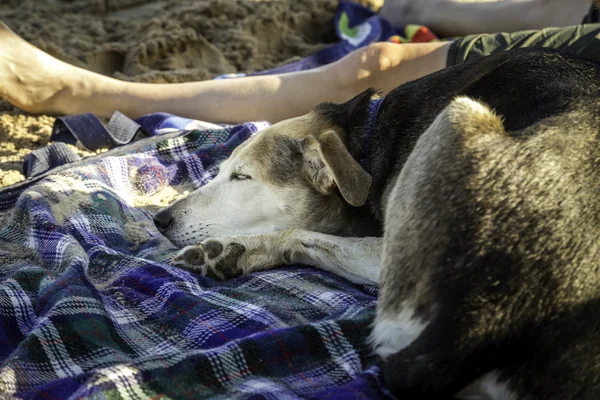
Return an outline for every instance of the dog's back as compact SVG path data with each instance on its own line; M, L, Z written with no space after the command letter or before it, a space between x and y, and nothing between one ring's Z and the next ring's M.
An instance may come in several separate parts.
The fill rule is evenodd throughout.
M513 50L449 68L397 87L387 95L379 113L376 130L372 133L370 139L371 147L368 162L373 179L369 195L369 208L372 215L379 223L383 223L382 203L384 203L388 188L412 151L416 142L437 116L455 97L463 95L481 101L486 104L502 117L507 131L520 130L547 117L566 111L575 100L587 96L595 97L600 89L600 63L562 54L552 50ZM318 106L319 111L347 132L351 132L364 124L364 113L356 110L366 110L373 91L362 94L342 105Z
M380 355L384 356L383 370L386 381L397 394L454 394L469 383L487 373L487 383L479 388L495 396L549 399L594 399L600 397L600 270L598 263L600 220L600 149L597 130L600 125L599 66L592 62L550 52L523 52L514 52L413 82L415 107L440 108L436 119L414 144L388 198L385 225L385 248L378 313L373 338ZM435 86L445 79L453 82L437 87L452 91L437 101ZM407 96L406 88L402 87L390 95ZM408 122L416 127L423 122L416 119ZM462 96L447 105L449 97Z

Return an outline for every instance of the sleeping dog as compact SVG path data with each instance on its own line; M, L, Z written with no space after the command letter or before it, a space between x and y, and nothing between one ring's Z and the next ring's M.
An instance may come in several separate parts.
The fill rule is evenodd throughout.
M600 64L547 50L515 50L452 67L398 87L383 98L371 89L342 104L322 103L307 115L277 123L241 144L220 167L220 172L209 184L155 214L155 224L166 237L183 248L173 263L221 280L286 264L302 263L330 271L358 284L380 285L377 313L371 337L387 386L400 398L421 398L427 395L503 399L600 399Z

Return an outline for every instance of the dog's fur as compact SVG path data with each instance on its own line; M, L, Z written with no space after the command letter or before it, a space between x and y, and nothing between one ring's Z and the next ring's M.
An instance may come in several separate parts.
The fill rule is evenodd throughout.
M600 123L600 66L594 62L545 50L515 50L450 68L398 87L384 98L374 131L368 131L368 104L376 94L372 89L343 104L320 104L308 115L276 124L240 145L209 184L156 214L156 223L166 237L184 248L174 263L222 279L283 264L304 263L329 270L357 283L381 283L372 339L386 383L398 397L447 396L480 392L491 398L538 399L595 399L600 397L600 273L598 264L600 209L600 150L598 134Z

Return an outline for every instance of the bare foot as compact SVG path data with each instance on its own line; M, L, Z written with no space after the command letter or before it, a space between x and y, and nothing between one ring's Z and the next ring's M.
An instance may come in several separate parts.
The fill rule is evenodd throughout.
M69 112L65 98L78 86L83 85L83 81L78 79L81 75L80 69L59 60L33 46L17 35L0 21L0 96L16 106L30 113L63 114Z

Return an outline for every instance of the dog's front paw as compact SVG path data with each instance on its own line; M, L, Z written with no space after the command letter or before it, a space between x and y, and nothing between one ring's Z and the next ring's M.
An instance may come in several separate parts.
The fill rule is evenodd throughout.
M209 239L199 244L185 247L181 250L172 261L172 265L184 267L184 268L199 272L204 276L219 280L223 280L232 278L242 274L244 269L238 263L240 257L245 253L246 249L242 244L226 239Z

